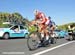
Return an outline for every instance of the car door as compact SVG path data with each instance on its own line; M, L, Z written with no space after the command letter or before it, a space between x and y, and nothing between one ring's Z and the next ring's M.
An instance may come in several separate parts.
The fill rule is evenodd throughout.
M14 26L10 28L10 32L12 37L20 37L20 27L17 25Z
M23 37L24 37L25 33L25 30L23 26L20 26L20 36Z

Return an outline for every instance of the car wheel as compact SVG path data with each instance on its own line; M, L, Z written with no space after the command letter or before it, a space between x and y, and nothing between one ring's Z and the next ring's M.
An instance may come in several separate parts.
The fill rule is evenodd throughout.
M73 36L69 36L69 40L72 41L73 40Z
M7 33L6 32L3 36L4 39L9 39L9 34Z
M27 39L28 37L28 33L26 33L24 37Z

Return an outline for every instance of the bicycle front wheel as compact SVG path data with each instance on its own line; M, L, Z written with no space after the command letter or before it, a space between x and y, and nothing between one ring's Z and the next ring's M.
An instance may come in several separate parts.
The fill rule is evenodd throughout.
M29 34L27 41L27 45L29 49L30 50L34 50L38 48L39 42L40 41L38 32L33 32Z

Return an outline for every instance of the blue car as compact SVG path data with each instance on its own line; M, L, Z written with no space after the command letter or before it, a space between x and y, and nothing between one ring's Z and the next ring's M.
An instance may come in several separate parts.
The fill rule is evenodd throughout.
M8 28L0 28L0 37L5 38L3 39L7 39L11 37L27 37L27 36L29 33L26 27L25 29L23 26L19 25L15 25L13 26L12 26Z
M68 35L68 32L61 30L56 30L54 31L56 35L56 37L60 38L65 37Z
M61 30L59 33L59 37L66 37L68 34L68 32L66 31Z

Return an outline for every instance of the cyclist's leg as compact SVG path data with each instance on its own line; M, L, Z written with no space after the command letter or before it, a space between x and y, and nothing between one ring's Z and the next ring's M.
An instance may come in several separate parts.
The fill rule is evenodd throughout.
M48 26L46 23L44 26L44 31L46 39L47 41L49 38L49 32L47 28Z
M45 28L46 40L48 40L50 36L49 34L49 31L47 27L49 26L49 22L51 21L47 20L45 23L45 27L44 30Z
M44 38L45 38L43 42L44 44L44 46L46 46L50 44L51 43L50 39L50 35L48 29L47 31L47 26L45 26L43 30L44 30L45 35Z
M45 37L44 36L44 27L43 29L44 25L42 24L41 23L39 27L39 31L41 34L41 38Z
M47 40L49 37L49 33L47 29L47 25L43 24L41 24L40 31L41 34L41 38L44 38L44 36Z

